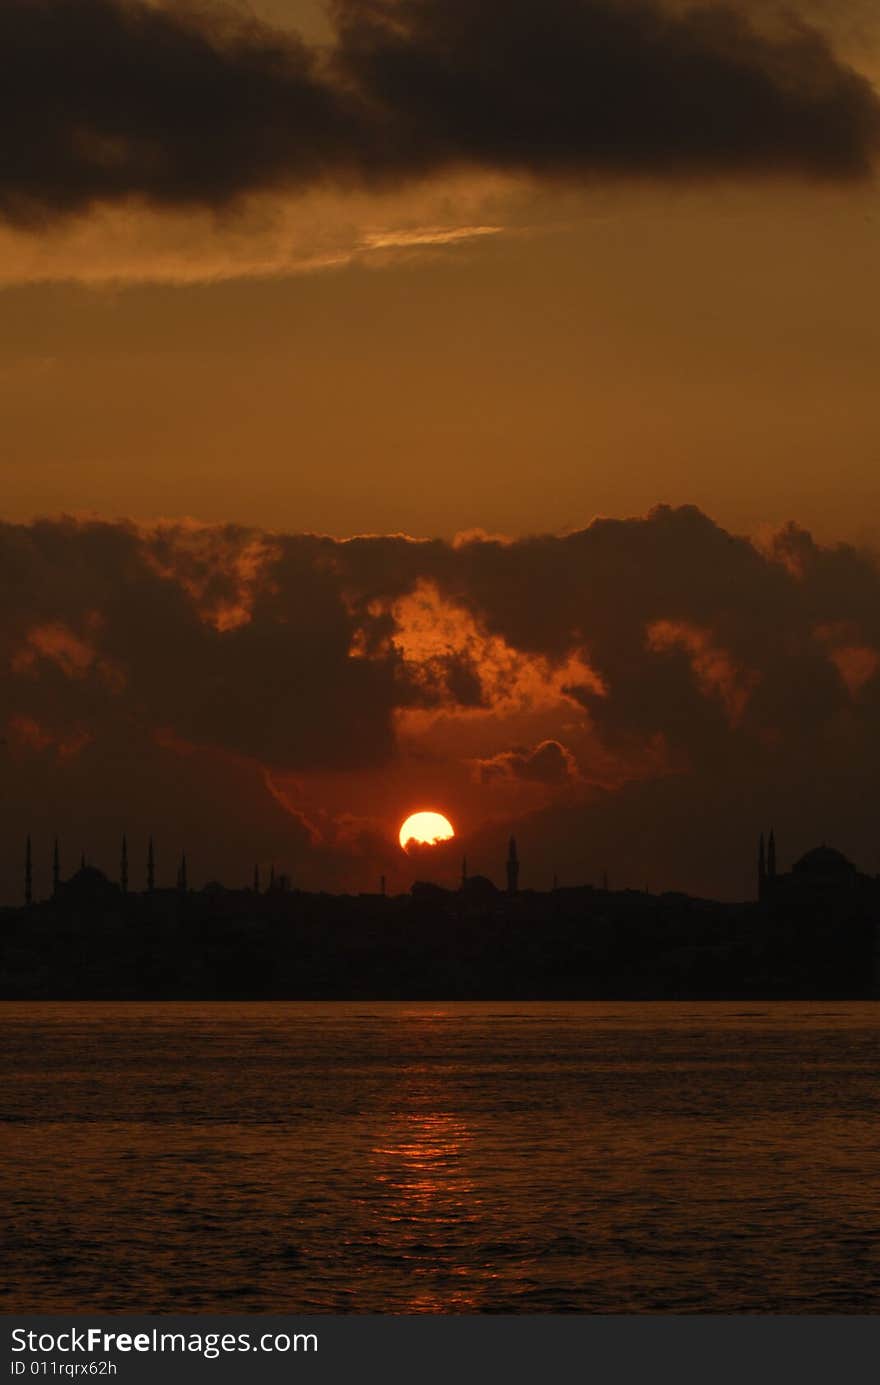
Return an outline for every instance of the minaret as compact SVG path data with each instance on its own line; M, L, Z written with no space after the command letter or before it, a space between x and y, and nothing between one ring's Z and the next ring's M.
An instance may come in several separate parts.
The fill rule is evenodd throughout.
M53 884L53 898L57 898L59 892L60 878L60 865L59 844L57 836L54 841L52 874Z
M776 860L776 853L775 834L772 828L768 838L767 859L767 879L775 879L777 873Z
M383 873L380 878L380 893L383 898L386 896L386 877Z
M120 869L120 887L123 895L127 895L128 891L128 861L127 838L123 833L121 846Z
M256 895L260 895L260 878L259 865L255 863L253 873L253 891Z
M185 894L188 888L187 861L185 852L181 856L181 861L178 873L178 887L181 893Z
M518 890L519 862L515 838L511 836L509 843L509 848L506 866L507 880L507 891L509 895L516 895Z
M461 889L464 890L466 886L468 877L467 866L467 859L464 855L462 859L461 876Z
M155 863L153 839L150 835L148 842L147 865L146 869L147 885L147 890L149 894L153 894L155 887Z
M270 867L269 892L274 892L276 884L275 869L273 862Z
M26 841L24 892L25 906L30 907L33 901L32 882L32 857L31 838L28 833Z
M758 858L758 899L763 900L766 890L766 883L767 873L766 869L765 846L764 834L762 832L759 839Z

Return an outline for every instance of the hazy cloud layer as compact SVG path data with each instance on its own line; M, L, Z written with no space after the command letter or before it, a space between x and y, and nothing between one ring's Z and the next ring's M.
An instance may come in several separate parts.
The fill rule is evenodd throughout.
M3 81L0 93L0 214L13 223L36 226L100 204L140 198L160 207L223 207L250 193L276 188L385 188L466 167L580 181L607 176L697 177L773 173L840 178L865 175L877 149L880 107L870 84L836 56L828 40L805 23L777 20L759 27L730 4L685 9L642 0L434 0L338 0L332 9L336 40L324 49L220 5L153 5L140 0L7 0L0 10Z
M142 835L157 824L175 844L185 838L206 875L246 875L250 859L285 853L301 878L338 887L383 869L404 886L394 840L401 816L428 801L449 811L477 854L519 822L534 869L596 874L601 865L649 872L655 881L737 892L729 867L771 817L784 837L842 834L844 847L873 853L864 802L880 780L880 574L873 558L848 546L822 547L793 525L759 546L727 533L694 509L660 509L642 519L597 521L568 537L419 543L402 537L327 538L186 525L157 528L69 520L0 526L0 731L6 791L0 828L11 843L24 825L83 844L111 839L121 821ZM7 852L0 884L14 890L17 867Z

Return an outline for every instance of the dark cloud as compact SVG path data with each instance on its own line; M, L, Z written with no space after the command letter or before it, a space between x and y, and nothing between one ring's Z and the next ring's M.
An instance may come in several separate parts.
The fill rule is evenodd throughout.
M333 8L336 42L324 51L220 5L152 5L140 0L6 0L0 11L3 80L0 97L0 212L9 220L30 225L106 202L137 198L162 206L223 206L250 192L274 188L385 186L455 168L476 167L581 181L600 176L702 176L775 173L844 178L866 174L877 147L880 107L868 81L845 65L819 31L793 21L760 30L731 4L675 10L654 0L338 0Z
M0 9L0 42L4 72L0 92L2 207L8 219L25 221L80 210L95 202L142 197L160 205L223 204L243 192L284 179L303 186L319 177L327 160L347 146L349 122L336 96L318 74L315 57L300 41L241 20L223 8L164 7L124 0L8 0Z
M246 876L250 859L288 847L300 865L315 849L333 864L332 888L345 880L346 839L392 837L396 814L431 783L473 834L510 831L499 805L548 806L521 831L535 857L567 874L638 861L654 882L737 892L724 866L772 821L789 842L836 836L874 870L872 801L880 775L880 574L874 557L848 546L822 546L793 525L758 547L687 507L627 520L598 520L573 535L451 544L379 537L351 540L183 525L144 530L132 524L64 521L0 526L0 731L5 790L0 831L11 842L24 822L86 845L123 820L143 835L158 822L172 841L196 843L207 875ZM344 819L321 793L342 778ZM17 875L7 859L0 869L8 892ZM440 740L418 729L439 724Z
M520 779L525 781L558 786L577 779L578 775L575 758L567 748L556 740L548 739L531 748L518 747L477 763L482 782L488 783L495 779Z
M50 727L104 727L134 718L151 729L168 729L178 741L209 745L271 765L309 769L355 768L385 763L390 753L395 661L348 658L356 627L334 572L323 558L325 544L307 537L260 548L259 536L237 529L170 528L145 536L132 526L67 522L0 527L0 562L8 604L0 629L0 649L16 679L1 692L12 713L31 716Z
M596 174L710 174L725 171L791 171L832 174L862 173L878 132L877 106L868 83L839 64L823 37L803 25L761 34L731 4L675 10L638 0L491 0L476 6L469 0L342 0L336 7L340 33L339 66L389 114L392 148L417 169L463 160L487 166L578 177Z

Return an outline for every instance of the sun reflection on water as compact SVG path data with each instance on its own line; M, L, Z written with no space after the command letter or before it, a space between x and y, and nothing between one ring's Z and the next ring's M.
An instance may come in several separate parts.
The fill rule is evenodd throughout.
M479 1220L480 1199L476 1183L467 1171L466 1156L472 1139L467 1125L457 1114L441 1111L406 1111L393 1121L384 1138L371 1149L371 1163L380 1193L383 1242L405 1260L413 1281L413 1293L405 1311L416 1312L472 1311L476 1302L469 1283L474 1267L465 1263L465 1230ZM438 1282L438 1249L442 1246L445 1265L442 1284ZM462 1254L456 1258L455 1249L460 1242Z

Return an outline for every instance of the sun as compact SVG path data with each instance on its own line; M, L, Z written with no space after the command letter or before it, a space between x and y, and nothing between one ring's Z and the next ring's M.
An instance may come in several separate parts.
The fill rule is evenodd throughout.
M455 836L454 828L446 817L434 811L419 811L409 816L401 826L399 834L400 845L405 851L412 842L419 845L433 845L450 840Z

